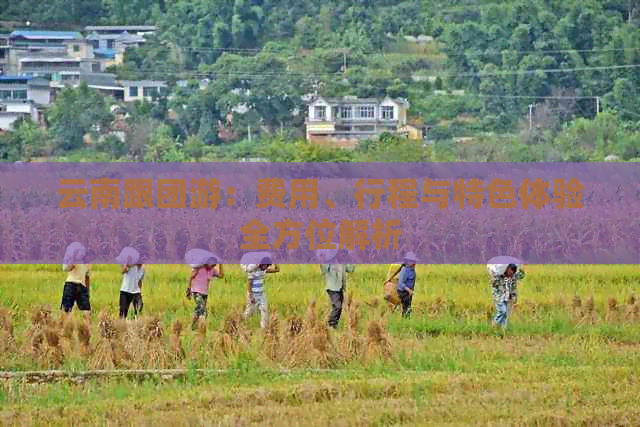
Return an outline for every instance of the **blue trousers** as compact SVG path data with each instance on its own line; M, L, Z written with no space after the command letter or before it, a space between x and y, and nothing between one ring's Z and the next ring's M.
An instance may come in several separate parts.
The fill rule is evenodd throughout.
M494 320L496 324L506 329L508 318L509 310L509 306L510 302L503 301L501 302L496 302L495 304L496 310L496 314Z

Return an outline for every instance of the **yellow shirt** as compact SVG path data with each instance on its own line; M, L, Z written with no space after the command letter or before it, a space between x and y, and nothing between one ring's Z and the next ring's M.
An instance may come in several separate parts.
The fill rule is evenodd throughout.
M69 271L70 265L64 264L63 267L63 271L68 271L68 275L65 282L78 283L86 286L85 278L88 273L90 273L90 264L76 264L73 269L74 270Z

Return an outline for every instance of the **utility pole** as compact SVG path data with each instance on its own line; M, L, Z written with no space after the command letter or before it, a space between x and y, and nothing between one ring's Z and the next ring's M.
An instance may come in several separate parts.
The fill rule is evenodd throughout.
M598 115L600 111L600 97L596 97L596 115Z
M251 127L249 124L248 129L248 139L250 143L252 139L251 132Z
M529 106L529 128L531 131L532 127L532 112L533 106L531 103Z
M346 51L343 51L343 72L346 72L347 70L347 60Z

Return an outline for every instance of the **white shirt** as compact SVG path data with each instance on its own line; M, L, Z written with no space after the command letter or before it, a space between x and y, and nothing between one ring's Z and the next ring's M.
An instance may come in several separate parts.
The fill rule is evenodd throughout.
M260 293L264 291L264 279L266 271L260 269L258 264L249 264L247 265L242 265L242 269L247 273L248 278L251 282L251 286L252 292L256 293Z
M141 293L139 286L139 282L143 279L144 275L144 268L133 265L129 267L127 272L123 274L122 284L120 289L121 291L134 294Z

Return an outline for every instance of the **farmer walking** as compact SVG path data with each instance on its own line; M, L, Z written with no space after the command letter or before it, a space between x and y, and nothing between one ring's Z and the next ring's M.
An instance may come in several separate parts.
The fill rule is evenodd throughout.
M506 329L509 315L513 306L517 303L517 283L524 278L525 273L521 266L519 261L509 258L509 263L505 264L499 264L500 259L505 257L493 258L488 265L488 269L490 276L490 281L492 289L492 295L496 311L494 321L495 325Z
M119 315L121 319L127 319L129 308L133 303L134 315L136 317L141 313L143 306L141 291L144 275L144 268L142 263L140 263L140 254L134 249L126 246L115 260L121 265L122 281L120 290L119 311Z
M346 277L347 273L353 273L355 269L353 264L332 264L328 263L335 259L338 254L338 250L319 250L315 253L319 259L325 263L320 265L320 269L325 279L325 288L330 300L331 306L331 311L329 315L328 322L329 327L336 329L338 325L341 315L343 306L346 283Z
M398 297L402 306L402 317L407 318L411 317L412 307L412 302L415 286L416 275L415 266L417 262L417 258L413 252L409 252L405 254L403 262L398 269L394 272L391 270L386 282L393 282L397 276L397 282L396 289Z
M245 254L241 261L241 268L247 275L247 295L245 311L243 317L246 319L258 310L261 315L260 325L263 330L268 326L268 310L267 299L264 288L264 278L266 274L280 272L278 264L273 264L271 255L267 252L254 252Z
M81 263L86 259L86 249L80 242L74 242L67 248L64 259L62 268L64 272L67 272L67 277L64 284L61 307L67 319L70 318L73 307L77 304L79 310L83 312L86 322L89 323L91 318L90 290L90 265Z
M192 269L186 294L187 298L193 298L195 305L192 318L192 330L196 329L200 319L208 317L207 303L210 279L215 278L224 279L224 273L222 264L218 263L217 257L213 254L205 250L194 249L186 254L187 262L191 265Z

